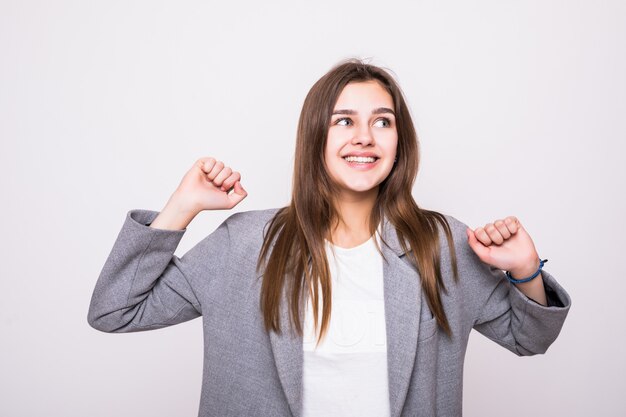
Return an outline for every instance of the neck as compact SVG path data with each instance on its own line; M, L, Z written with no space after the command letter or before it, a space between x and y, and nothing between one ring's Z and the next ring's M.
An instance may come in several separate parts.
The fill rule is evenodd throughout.
M344 193L336 199L336 203L340 218L332 225L330 230L332 243L340 247L349 248L357 246L366 241L370 238L369 226L371 213L375 204L378 193L378 187L367 192L361 193Z

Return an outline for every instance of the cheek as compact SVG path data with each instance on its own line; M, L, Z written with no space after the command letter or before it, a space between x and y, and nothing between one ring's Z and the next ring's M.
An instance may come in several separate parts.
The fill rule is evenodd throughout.
M389 135L384 141L380 141L384 144L384 149L385 153L389 155L393 155L397 152L398 142L397 136L394 133L393 135Z
M325 152L326 154L337 153L339 145L341 141L341 138L331 129L328 134L327 137L325 147Z
M327 162L333 162L337 158L340 153L340 141L332 135L328 135L325 146L324 151L324 155Z
M327 139L326 144L324 150L324 163L326 170L332 177L337 165L337 156L339 151L334 143L330 134Z
M388 169L388 174L393 169L394 165L394 154L397 158L398 144L398 140L396 135L395 135L391 137L390 137L386 147L385 148L385 153L390 156L388 160L389 164Z
M327 161L331 156L332 152L332 147L327 143L324 149L324 156Z

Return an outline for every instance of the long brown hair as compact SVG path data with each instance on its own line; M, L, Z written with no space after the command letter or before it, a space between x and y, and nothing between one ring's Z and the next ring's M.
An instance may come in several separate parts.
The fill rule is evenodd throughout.
M318 342L323 338L329 326L331 310L331 278L323 241L339 215L334 202L337 187L325 169L324 152L333 108L344 87L351 82L378 81L393 98L398 138L397 161L389 175L379 186L378 195L370 217L370 235L374 234L381 219L386 216L395 228L401 245L421 275L421 284L429 306L438 323L449 336L451 332L441 301L440 291L446 291L441 274L438 223L445 232L450 250L455 280L458 280L456 256L449 226L443 214L419 208L413 198L412 189L418 171L419 155L417 135L401 89L389 73L379 67L352 58L335 66L313 85L305 99L300 116L297 133L291 204L278 211L268 225L257 264L258 271L264 268L260 302L266 330L280 333L280 301L282 296L288 297L291 323L302 336L302 305L304 296L308 295L312 303L314 322L317 329L318 318L319 286L322 294L322 318ZM405 238L409 241L410 251L406 247Z

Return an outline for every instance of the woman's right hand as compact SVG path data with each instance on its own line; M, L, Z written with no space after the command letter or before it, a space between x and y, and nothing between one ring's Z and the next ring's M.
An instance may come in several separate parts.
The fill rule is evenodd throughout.
M240 174L225 166L222 162L210 157L204 157L199 159L185 175L177 188L168 201L166 205L149 226L156 229L177 230L185 229L197 214L204 210L210 210L231 209L243 200L248 195L240 183Z
M212 157L203 157L198 160L185 175L168 203L174 204L179 211L196 214L204 210L210 210L231 209L243 200L248 195L240 183L241 176L239 172L233 171L222 162Z

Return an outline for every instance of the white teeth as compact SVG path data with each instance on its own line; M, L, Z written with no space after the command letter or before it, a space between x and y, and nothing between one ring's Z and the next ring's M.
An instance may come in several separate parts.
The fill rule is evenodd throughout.
M376 159L373 157L362 157L352 156L348 156L343 158L348 162L367 163L371 163L375 162Z

